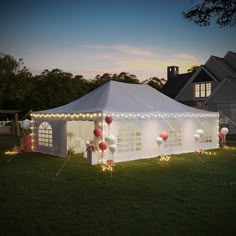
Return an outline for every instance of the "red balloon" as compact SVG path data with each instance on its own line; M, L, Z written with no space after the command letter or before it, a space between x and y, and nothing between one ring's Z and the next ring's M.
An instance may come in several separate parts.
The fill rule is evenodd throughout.
M168 133L164 132L162 132L161 131L160 136L163 140L164 141L166 141L168 138Z
M112 117L110 116L106 116L105 119L106 122L109 126L112 122Z
M103 141L99 143L99 147L102 151L106 150L108 146L106 142Z
M102 130L100 128L96 128L96 130L95 128L93 132L96 137L100 137L102 133Z
M219 137L223 139L225 136L225 134L221 132L219 133Z

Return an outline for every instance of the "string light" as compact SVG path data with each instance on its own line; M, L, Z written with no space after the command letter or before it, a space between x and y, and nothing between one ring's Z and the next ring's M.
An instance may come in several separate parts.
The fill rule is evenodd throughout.
M68 118L73 120L76 119L82 118L83 120L86 118L92 120L102 116L103 114L103 117L110 116L111 116L115 119L123 119L121 118L130 119L151 119L155 118L160 119L166 118L165 119L187 118L218 118L219 114L218 113L214 114L208 114L210 113L205 114L193 113L179 113L181 114L175 113L137 113L139 114L133 113L112 113L110 114L98 112L99 113L81 113L67 114L61 113L37 114L31 113L31 117L37 119L43 118L42 119L46 118L51 119L64 119Z
M162 155L157 157L161 160L159 161L169 161L171 157L171 156L166 155Z
M15 155L19 152L12 150L14 151L5 151L4 154L7 155Z

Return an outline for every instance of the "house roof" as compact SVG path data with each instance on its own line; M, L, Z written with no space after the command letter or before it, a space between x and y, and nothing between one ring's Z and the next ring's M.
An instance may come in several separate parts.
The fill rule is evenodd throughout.
M33 112L33 114L73 114L95 112L126 113L146 113L150 112L163 113L184 113L188 112L195 113L206 113L206 112L195 108L189 107L170 98L158 91L148 85L140 84L130 84L113 81L109 81L86 95L68 104L56 108L43 111Z
M225 54L224 59L236 72L236 53L231 51L228 51L226 55Z
M211 56L205 64L200 66L199 68L191 77L179 92L176 96L175 99L179 100L183 93L194 80L198 74L199 75L201 71L205 71L209 76L209 78L213 79L218 84L219 84L226 78L231 78L236 80L236 53L229 51L228 51L224 58L217 57L215 56Z
M0 114L15 114L21 112L18 110L0 110Z
M221 81L226 77L232 77L236 78L236 71L234 68L236 66L235 64L233 68L233 61L229 64L229 60L224 60L226 59L224 58L217 57L215 56L211 56L205 64L205 66L208 70L208 71L212 73L216 79L220 82ZM233 54L234 53L231 53L231 57ZM229 57L229 56L225 58L228 59ZM236 64L236 61L235 62Z
M173 78L172 79L168 79L161 90L162 94L163 93L169 97L174 99L185 85L186 84L193 74L193 72L191 72L189 73L179 74L177 75Z

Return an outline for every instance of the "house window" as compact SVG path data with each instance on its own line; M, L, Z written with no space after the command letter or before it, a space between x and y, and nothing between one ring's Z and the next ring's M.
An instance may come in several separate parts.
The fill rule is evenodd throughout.
M181 146L182 144L182 133L181 126L177 125L179 124L173 123L169 123L169 129L167 131L168 135L168 139L167 140L164 144L165 147L174 147Z
M195 98L199 98L208 97L211 95L211 83L209 82L205 83L199 83L195 84L194 90L195 96Z
M129 125L123 125L125 126L121 127L118 133L117 144L118 149L118 153L130 152L139 151L141 150L142 143L141 138L141 132L140 128L135 125L131 124L127 124Z
M42 146L48 147L52 147L52 129L51 125L47 122L42 122L39 127L38 132L38 144Z

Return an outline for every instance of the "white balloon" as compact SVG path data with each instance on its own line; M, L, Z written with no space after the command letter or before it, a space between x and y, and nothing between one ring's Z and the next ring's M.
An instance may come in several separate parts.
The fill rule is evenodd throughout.
M197 133L201 138L204 134L204 131L201 129L197 129L196 131L196 135Z
M26 129L30 128L31 123L30 120L26 119L22 122L22 126L25 130Z
M110 145L114 144L115 142L116 141L114 136L113 135L109 135L105 137L105 141Z
M157 144L159 144L159 145L163 142L163 138L161 137L157 137L156 140Z
M200 139L200 135L196 133L195 135L194 133L194 138L196 142Z
M228 128L224 127L222 129L221 127L221 132L226 135L227 135L229 131Z
M116 150L116 145L112 144L114 145L110 145L109 148L110 152L113 154Z

